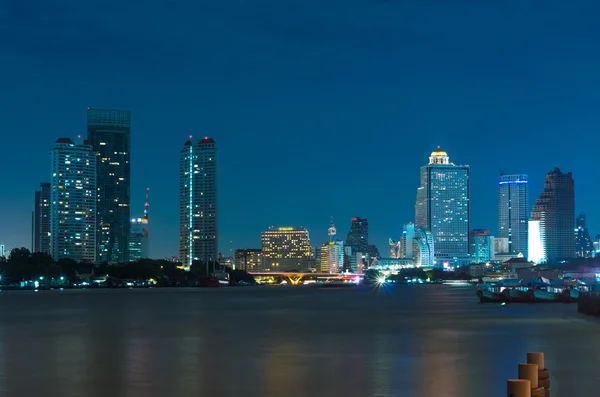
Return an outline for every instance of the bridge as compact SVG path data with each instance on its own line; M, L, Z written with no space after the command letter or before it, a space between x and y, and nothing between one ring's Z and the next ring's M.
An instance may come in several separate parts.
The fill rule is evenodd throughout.
M364 274L342 273L335 274L329 273L310 273L288 272L249 272L249 274L253 276L257 282L267 284L275 284L288 283L292 285L307 284L319 282L324 282L337 280L344 281L362 280Z

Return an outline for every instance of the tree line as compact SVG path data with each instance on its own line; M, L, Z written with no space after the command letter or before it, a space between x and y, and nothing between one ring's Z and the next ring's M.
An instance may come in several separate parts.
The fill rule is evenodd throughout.
M8 258L0 257L0 284L8 285L35 280L43 280L47 283L67 284L80 282L93 277L105 277L118 280L146 280L153 279L157 286L194 286L199 284L200 279L220 271L228 272L231 282L236 283L242 280L246 283L254 283L254 278L246 272L241 270L234 270L217 262L210 262L206 264L200 261L194 261L189 271L182 270L181 264L165 260L141 259L136 261L116 264L101 263L97 264L65 258L56 261L47 253L32 253L26 248L14 248Z

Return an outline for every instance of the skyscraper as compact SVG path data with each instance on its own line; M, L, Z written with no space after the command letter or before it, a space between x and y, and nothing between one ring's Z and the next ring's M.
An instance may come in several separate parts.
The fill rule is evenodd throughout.
M97 209L98 213L97 226L97 262L128 262L130 228L130 112L121 110L87 109L87 120L88 140L92 145L97 154Z
M34 252L51 253L50 244L50 216L51 194L51 183L40 183L40 190L35 192L34 211L34 225L33 230Z
M51 152L51 165L52 169L51 188L50 223L50 236L51 254L54 259L69 258L76 260L96 261L96 219L97 215L96 184L96 154L88 141L84 141L80 138L75 142L68 138L59 138Z
M215 141L211 138L206 137L193 143L191 139L186 142L180 152L180 259L185 268L189 269L194 261L200 261L206 265L210 262L217 261L218 256L217 201L217 151Z
M357 217L351 218L351 227L348 233L346 245L352 248L352 254L359 252L364 254L368 254L368 220Z
M533 208L529 225L529 234L534 233L529 239L529 257L531 261L553 263L572 258L575 254L575 240L573 234L575 222L574 207L574 183L571 172L566 174L556 168L545 176L544 190L540 195ZM533 255L531 243L535 245Z
M529 206L528 179L526 174L519 174L517 175L501 175L498 184L498 237L508 239L508 254L516 256L521 253L527 258L528 236Z
M421 167L420 174L420 186L417 191L417 197L415 209L415 226L420 229L429 230L433 236L436 261L438 265L447 262L459 265L468 264L469 260L469 166L457 165L450 163L447 153L438 147L430 156L428 165Z
M589 232L586 226L586 218L585 214L579 214L576 220L575 241L576 257L581 258L587 258L591 257L594 250L593 243L590 236Z

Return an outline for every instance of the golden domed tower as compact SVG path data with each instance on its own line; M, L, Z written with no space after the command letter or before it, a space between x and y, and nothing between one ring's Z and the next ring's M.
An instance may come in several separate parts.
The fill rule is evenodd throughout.
M441 149L439 145L436 150L432 152L430 158L429 156L430 164L449 164L449 157L446 152Z

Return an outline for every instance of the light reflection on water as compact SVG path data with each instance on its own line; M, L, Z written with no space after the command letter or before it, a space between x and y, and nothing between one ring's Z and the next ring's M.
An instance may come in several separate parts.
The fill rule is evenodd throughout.
M600 345L597 341L600 321L578 316L575 305L561 304L479 305L472 289L441 286L386 286L386 289L323 290L301 287L234 288L213 290L113 290L24 293L3 293L0 299L0 396L43 395L53 397L87 396L100 397L204 396L229 397L379 396L505 396L505 380L516 376L516 367L527 351L546 351L546 363L551 370L554 395L580 395L600 388Z

